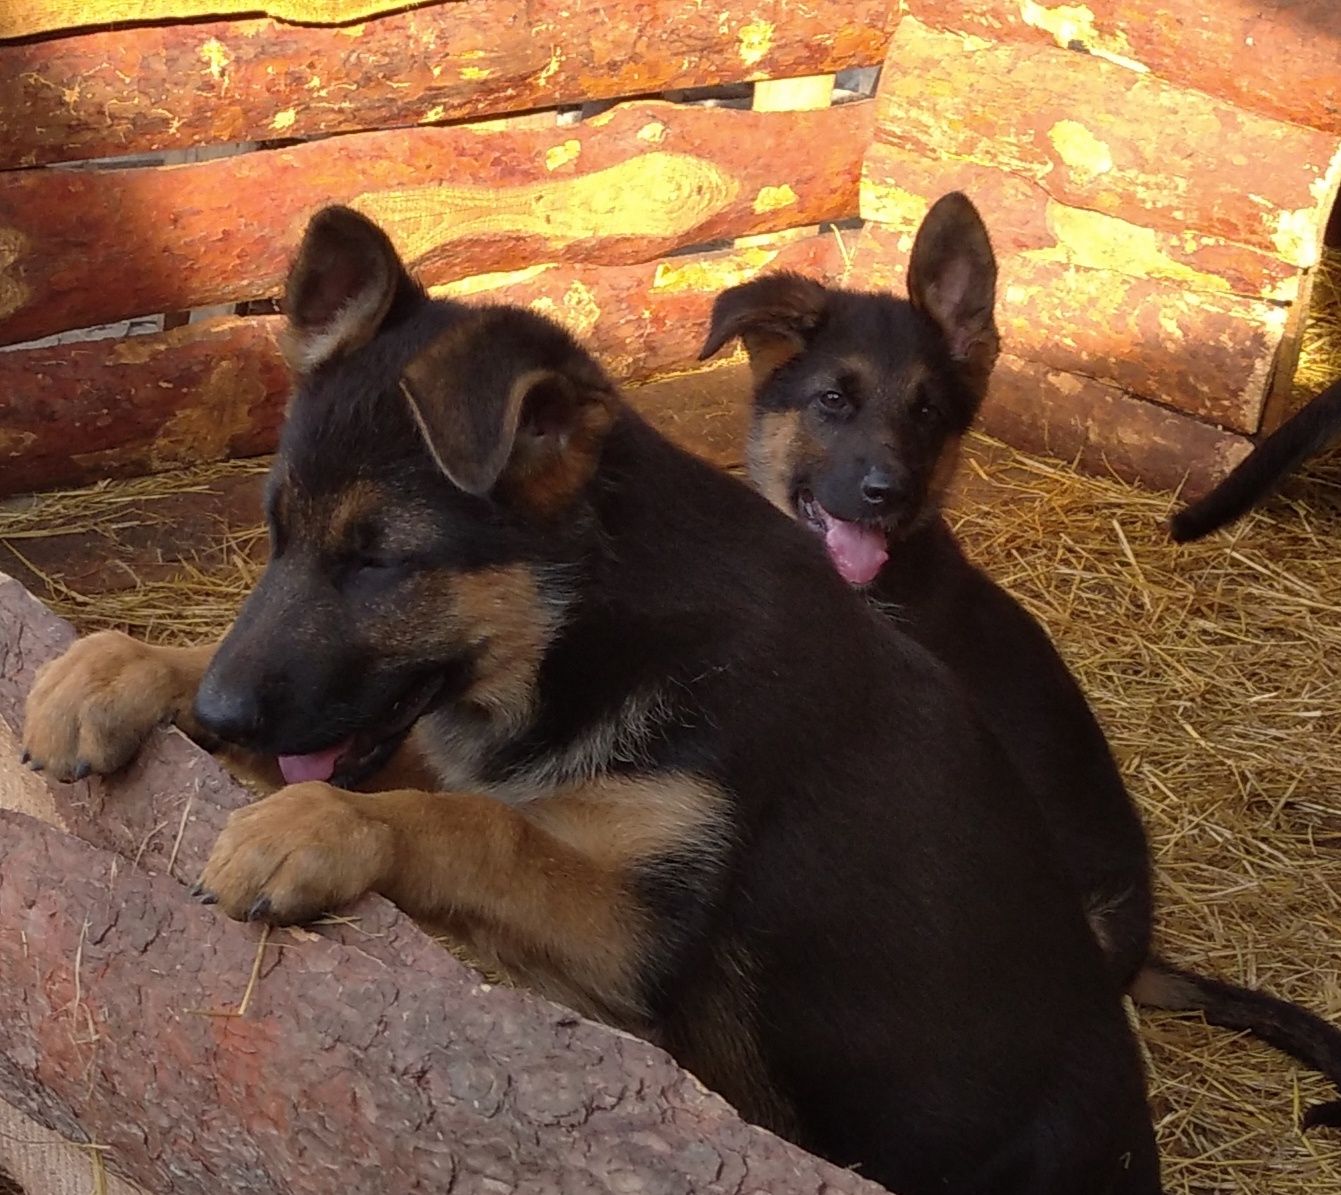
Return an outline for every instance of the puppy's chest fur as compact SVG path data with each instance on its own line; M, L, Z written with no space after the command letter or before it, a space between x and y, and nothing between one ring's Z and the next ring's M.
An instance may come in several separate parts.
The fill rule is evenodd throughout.
M417 743L445 790L478 792L515 806L530 805L613 773L644 774L657 770L652 744L673 730L678 714L664 687L649 683L564 732L547 731L545 712L533 699L526 710L513 710L504 715L465 703L428 714L413 731Z

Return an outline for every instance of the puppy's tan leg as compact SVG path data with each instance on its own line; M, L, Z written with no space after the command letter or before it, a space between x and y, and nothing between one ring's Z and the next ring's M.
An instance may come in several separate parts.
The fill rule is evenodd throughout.
M129 762L154 728L172 721L195 739L202 735L190 712L195 694L217 644L185 648L149 645L116 631L103 631L78 640L63 655L40 668L26 703L23 744L25 757L35 769L46 770L59 780L79 779L91 773L110 773Z
M538 800L524 812L488 797L403 791L372 795L346 792L318 782L291 786L233 815L214 848L200 885L230 916L291 922L311 919L375 889L417 920L464 928L471 942L529 983L595 1015L631 1025L640 1019L639 977L654 931L632 883L636 863L688 846L712 853L722 843L722 797L709 786L682 777L645 780L604 780Z

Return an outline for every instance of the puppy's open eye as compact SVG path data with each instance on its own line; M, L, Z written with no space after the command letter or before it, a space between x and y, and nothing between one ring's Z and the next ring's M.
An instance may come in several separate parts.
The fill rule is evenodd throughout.
M933 414L935 409L930 397L925 388L919 387L912 399L911 412L914 416L920 419L928 418Z
M848 398L841 391L830 389L817 394L813 401L815 406L825 414L834 416L846 414L851 410L851 404Z

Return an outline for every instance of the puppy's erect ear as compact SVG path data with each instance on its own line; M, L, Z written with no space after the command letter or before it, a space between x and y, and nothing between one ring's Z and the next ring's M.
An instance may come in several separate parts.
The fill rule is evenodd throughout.
M365 344L375 336L401 286L413 286L389 238L378 226L351 209L335 205L319 211L309 223L286 283L283 307L288 323L281 341L284 355L292 370L306 374L336 356Z
M820 322L828 296L825 287L817 281L792 272L778 272L723 291L714 302L709 331L699 356L700 361L711 357L733 338L740 337L745 345L756 382L762 382L781 365L801 351Z
M495 491L541 514L557 514L575 497L594 472L603 440L614 419L617 403L614 388L598 365L558 325L519 308L495 307L473 312L443 332L405 368L400 386L436 463L453 483L470 494L483 495Z
M985 385L1000 348L994 317L997 266L986 227L973 203L963 193L953 192L941 197L928 212L915 238L908 271L909 300L933 319L942 331L953 359L961 364L977 383Z

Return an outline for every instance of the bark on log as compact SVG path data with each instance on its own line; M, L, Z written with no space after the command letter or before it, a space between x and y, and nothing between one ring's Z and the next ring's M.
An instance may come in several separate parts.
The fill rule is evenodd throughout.
M9 0L0 15L0 39L26 37L89 27L124 25L137 22L168 23L232 15L263 13L274 18L295 23L336 25L356 22L385 13L429 4L433 0Z
M1186 291L1173 283L1067 264L1025 251L1000 255L997 318L1007 352L1054 370L1089 378L1240 432L1255 433L1284 325L1284 309L1233 295ZM869 224L859 237L846 279L851 286L905 293L910 234Z
M1145 71L1263 114L1341 135L1341 76L1336 68L1341 55L1341 7L1332 0L1257 0L1253 3L1208 3L1204 0L1090 0L1083 5L1016 0L903 0L902 9L929 25L997 40L1053 44L1099 57L1137 71Z
M107 1166L150 1192L211 1195L222 1189L326 1193L334 1182L349 1192L388 1195L411 1190L649 1192L874 1193L879 1189L748 1126L659 1051L522 992L490 988L381 901L364 902L361 925L270 935L247 1014L234 1016L258 953L258 935L190 902L180 884L157 870L167 847L151 842L138 864L13 812L0 812L0 986L7 1015L0 1019L0 1097L69 1139L99 1143ZM0 578L0 722L9 727L27 678L70 632L14 582ZM81 831L106 824L108 838L134 839L127 803L145 777L132 772L117 780L68 787L101 790L102 809L75 822ZM208 842L191 828L208 802L197 801L181 849L183 858ZM191 783L178 762L165 762L164 780L176 775L177 806ZM196 749L165 733L176 754ZM0 773L20 768L5 753Z
M861 182L861 216L912 237L934 199L952 189L968 193L986 214L995 247L1003 253L1022 252L1030 257L1172 282L1189 291L1226 292L1290 303L1298 299L1302 272L1276 255L1209 235L1166 232L1092 210L1073 207L1051 198L1041 183L1001 168L953 159L933 160L892 145L876 142L866 152Z
M824 111L777 114L637 102L573 127L528 130L464 127L365 134L176 168L84 172L26 171L0 176L0 244L14 247L0 262L0 344L141 315L275 295L308 217L324 203L348 202L382 224L423 281L433 283L552 261L639 263L678 247L855 215L861 158L869 139L874 105L852 104Z
M998 362L980 421L982 429L1015 447L1072 462L1091 474L1110 475L1156 489L1178 490L1189 500L1207 492L1252 449L1252 441L1150 403L1092 379L1005 355Z
M934 160L951 158L999 168L1037 181L1054 200L1180 236L1204 234L1269 252L1300 269L1316 263L1341 170L1336 136L1246 112L1227 103L1100 60L1055 48L996 44L930 29L911 17L904 20L893 39L877 99L877 140ZM1195 168L1213 154L1212 168Z
M109 156L248 139L299 137L474 118L490 114L741 81L823 73L882 61L899 12L885 0L813 0L802 7L785 0L696 4L680 0L645 0L621 8L548 0L519 5L492 0L456 0L333 30L256 20L117 29L54 40L0 45L0 167Z
M274 445L290 383L275 345L278 317L220 318L154 335L0 353L0 494L11 494L269 451ZM644 265L620 267L538 267L511 275L472 278L433 293L528 304L565 324L588 343L621 382L634 382L684 369L695 363L715 294L768 268L794 268L822 277L836 276L841 259L835 238L823 235L769 249L761 246L680 257ZM689 446L712 455L716 444L691 440Z

